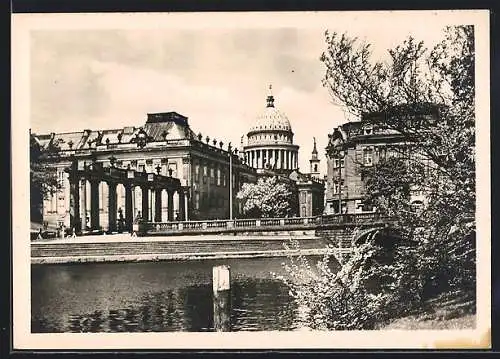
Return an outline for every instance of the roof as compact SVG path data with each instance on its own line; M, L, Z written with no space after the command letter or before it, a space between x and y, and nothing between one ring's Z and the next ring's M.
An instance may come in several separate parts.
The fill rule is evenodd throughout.
M271 93L266 99L267 103L266 107L263 112L258 115L256 119L256 123L250 128L250 132L267 131L292 131L291 125L289 121L287 116L282 112L277 109L274 105L274 98Z
M143 127L135 127L129 126L117 129L85 130L76 132L58 133L42 134L40 135L32 134L33 139L43 148L46 148L52 144L57 144L61 150L72 150L94 148L99 145L126 143L133 143L137 133L143 130L152 141L176 140L178 139L195 138L195 134L190 128L186 117L174 112L167 112L163 113L148 114L148 119Z

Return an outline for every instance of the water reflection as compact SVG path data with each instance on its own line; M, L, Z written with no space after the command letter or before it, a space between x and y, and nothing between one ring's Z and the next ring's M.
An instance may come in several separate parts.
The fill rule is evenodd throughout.
M32 270L32 332L138 332L193 331L200 332L213 330L213 310L211 276L211 267L220 264L215 261L196 262L112 263L67 265L33 265ZM297 309L283 283L272 278L270 271L280 272L283 258L225 261L232 269L231 312L231 330L293 330Z

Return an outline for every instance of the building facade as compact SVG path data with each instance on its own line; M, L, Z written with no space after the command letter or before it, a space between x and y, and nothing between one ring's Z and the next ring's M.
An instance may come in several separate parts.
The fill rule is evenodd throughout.
M426 162L426 168L431 169L431 163L413 149L412 144L407 142L405 137L397 131L381 126L385 113L369 113L363 115L360 121L350 122L341 125L328 135L329 139L326 149L327 165L325 200L325 214L375 212L377 209L365 203L366 191L361 169L372 167L382 160L391 157L412 156L414 160ZM411 190L411 201L415 206L425 204L425 195L417 188ZM417 120L418 116L435 119L438 114L434 111L422 114L415 114L410 111L404 120Z
M115 129L91 130L69 133L31 134L32 138L43 148L54 147L58 149L57 160L52 164L57 170L60 185L60 189L43 202L43 221L50 225L69 224L70 204L70 190L69 175L65 171L75 160L80 169L94 162L105 168L113 166L117 168L133 170L142 173L158 174L179 179L182 187L186 188L187 212L185 216L180 215L179 200L179 193L175 192L171 201L165 191L161 194L161 215L155 216L154 194L149 194L149 214L141 213L143 197L141 188L134 185L132 197L133 217L141 216L150 220L155 218L167 221L170 202L174 220L181 218L193 220L202 219L229 218L229 187L232 183L233 211L236 215L239 207L236 200L236 194L244 182L254 182L256 178L256 171L244 163L243 159L231 145L193 132L186 117L174 112L148 114L144 126ZM109 225L109 212L108 208L109 186L105 181L100 181L93 195L98 192L99 223L105 230ZM91 202L91 183L85 179L79 182L83 230L89 225ZM124 186L118 185L116 191L118 211L124 211L126 192Z
M304 174L298 170L298 145L294 144L292 127L286 115L274 107L274 96L269 92L264 111L257 116L256 124L252 126L246 135L247 141L242 147L242 151L222 141L195 133L189 125L188 118L175 112L149 113L143 126L112 129L86 130L79 132L40 134L30 133L32 143L43 149L53 148L58 155L45 160L56 169L60 188L43 201L42 218L47 227L74 226L75 220L71 216L77 216L82 230L92 229L113 230L115 217L124 216L127 223L136 218L157 222L177 220L202 220L236 218L241 214L241 206L236 196L244 183L255 183L259 176L277 176L282 180L291 181L294 185L294 203L299 203L293 215L308 216L321 214L324 195L324 183L319 178L319 162L315 141L310 163L310 173ZM118 176L129 176L162 180L172 178L179 181L178 187L163 190L141 182L128 181ZM71 172L78 178L77 183L71 176ZM78 207L78 214L72 213Z

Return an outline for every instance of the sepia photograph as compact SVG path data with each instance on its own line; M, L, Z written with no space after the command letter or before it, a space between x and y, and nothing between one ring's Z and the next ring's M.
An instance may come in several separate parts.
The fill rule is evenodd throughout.
M13 182L13 301L14 347L21 349L316 348L490 348L490 324L489 13L481 10L430 11L393 11L222 13L12 14L12 164L16 178Z

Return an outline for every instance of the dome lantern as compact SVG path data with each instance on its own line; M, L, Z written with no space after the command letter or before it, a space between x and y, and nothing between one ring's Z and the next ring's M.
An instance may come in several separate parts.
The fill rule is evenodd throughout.
M269 90L267 98L267 107L274 107L274 98L272 94L272 85L269 85Z

